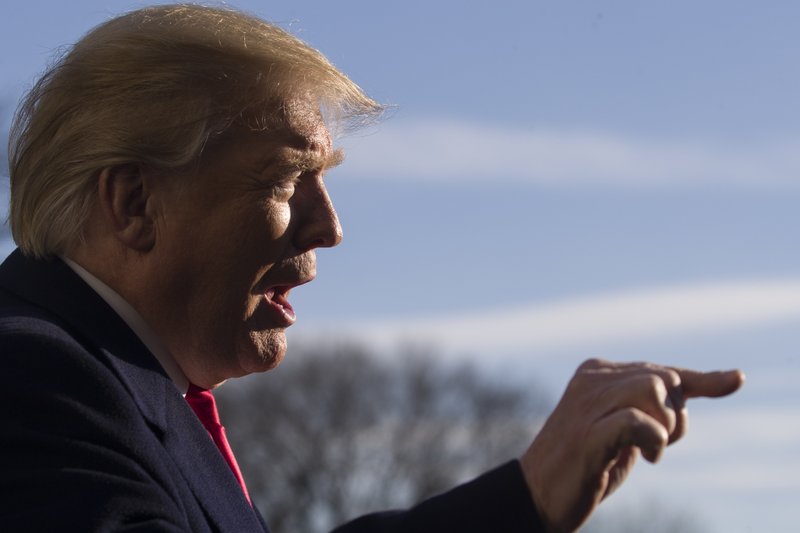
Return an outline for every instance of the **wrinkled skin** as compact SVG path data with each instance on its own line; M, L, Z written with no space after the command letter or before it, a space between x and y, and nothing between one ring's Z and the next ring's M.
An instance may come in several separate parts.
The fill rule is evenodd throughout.
M340 162L342 153L332 148L331 138L316 107L300 100L280 107L281 117L266 131L256 131L239 124L207 146L198 162L185 171L157 171L133 164L103 169L98 178L98 196L83 243L70 254L73 259L111 287L130 303L163 343L188 381L203 388L212 388L232 377L273 369L283 359L286 349L285 331L297 319L288 298L293 287L312 281L316 274L316 248L338 245L342 237L342 229L323 180L325 171Z
M163 192L168 206L159 219L160 285L161 317L153 323L165 325L159 331L191 382L213 386L231 377L272 369L283 359L286 348L285 330L296 320L288 298L290 288L311 281L316 273L315 248L333 246L341 240L341 227L322 178L326 169L338 161L327 130L317 114L296 112L289 116L288 125L276 132L235 131L226 141L208 151L196 175L177 178L191 182Z

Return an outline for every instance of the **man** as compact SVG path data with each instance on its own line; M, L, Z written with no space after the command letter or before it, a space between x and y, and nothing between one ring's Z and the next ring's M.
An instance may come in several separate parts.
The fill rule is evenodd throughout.
M296 320L289 298L292 289L315 278L315 248L338 245L343 233L323 181L323 172L342 161L328 130L367 121L382 109L318 52L271 25L235 11L195 6L161 6L133 12L96 27L40 79L20 107L10 140L11 225L18 248L0 267L0 366L3 371L0 506L3 528L13 531L266 531L268 526L249 502L244 482L212 412L208 392L230 378L276 368L286 352L285 330ZM728 395L742 384L740 372L701 373L646 364L617 364L597 360L583 364L535 441L521 458L409 510L365 516L341 527L341 532L458 531L573 531L624 479L639 453L652 462L685 431L687 397Z

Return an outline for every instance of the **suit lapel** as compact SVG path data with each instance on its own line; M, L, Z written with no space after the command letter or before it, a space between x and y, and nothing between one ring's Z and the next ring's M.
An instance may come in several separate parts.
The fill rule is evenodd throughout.
M61 260L37 260L26 258L17 249L0 267L0 286L22 298L58 315L83 344L94 348L91 353L101 353L130 392L143 415L159 438L186 481L209 520L220 531L240 532L268 530L256 511L249 505L232 473L211 439L178 390L154 357L118 315Z
M110 356L111 361L134 394L145 418L154 425L165 448L180 471L207 517L221 531L240 532L262 531L262 525L243 493L236 479L207 432L172 382L161 371L157 373L147 371L123 359Z

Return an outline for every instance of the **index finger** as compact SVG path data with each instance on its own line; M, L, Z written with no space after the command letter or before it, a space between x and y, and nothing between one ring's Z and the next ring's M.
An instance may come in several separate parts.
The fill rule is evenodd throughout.
M684 398L705 397L720 397L728 395L736 391L743 385L745 378L744 374L739 369L724 371L702 372L686 369L672 368L680 375L681 381L681 387Z

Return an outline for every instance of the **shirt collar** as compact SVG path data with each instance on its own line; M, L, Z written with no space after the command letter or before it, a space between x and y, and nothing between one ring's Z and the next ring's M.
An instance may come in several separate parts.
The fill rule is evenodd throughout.
M133 307L121 296L107 285L74 261L62 255L61 259L109 305L133 331L156 358L167 374L185 397L190 383L172 355L156 334Z

